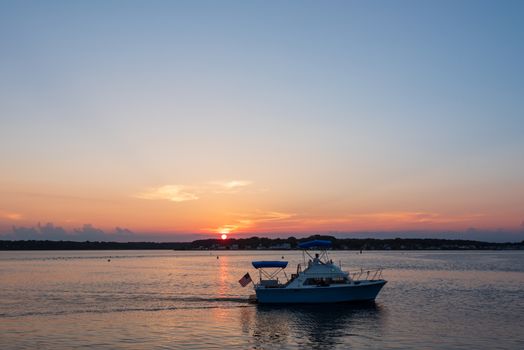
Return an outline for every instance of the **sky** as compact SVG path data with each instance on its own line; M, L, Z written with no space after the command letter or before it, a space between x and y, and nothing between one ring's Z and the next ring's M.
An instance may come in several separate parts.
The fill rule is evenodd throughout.
M360 234L381 235L415 233L422 237L444 237L450 234L493 240L524 240L524 1L46 1L6 1L0 1L0 239L84 239L180 241L229 233L230 237L261 236L284 237L326 232L345 237Z

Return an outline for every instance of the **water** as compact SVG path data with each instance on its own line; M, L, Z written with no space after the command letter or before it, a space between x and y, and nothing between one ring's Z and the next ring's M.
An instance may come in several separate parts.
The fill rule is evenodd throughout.
M374 304L271 307L251 304L246 300L253 292L250 287L242 288L237 282L248 270L254 278L258 273L249 265L252 260L279 259L283 256L290 261L289 274L302 258L298 251L249 252L243 251L217 252L141 251L55 251L51 252L0 252L0 349L60 349L81 348L114 349L340 349L409 349L524 349L524 252L365 252L361 255L354 252L331 252L332 259L346 268L386 266L384 277L389 281Z

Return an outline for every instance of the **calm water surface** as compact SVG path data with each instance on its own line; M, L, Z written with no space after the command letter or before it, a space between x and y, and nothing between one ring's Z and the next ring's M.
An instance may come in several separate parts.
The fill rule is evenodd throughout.
M365 252L361 255L354 252L332 252L331 257L345 269L385 267L384 277L389 281L373 305L352 305L273 307L249 304L247 300L253 288L241 288L237 281L248 271L254 278L258 274L250 265L251 260L280 259L284 256L292 271L303 256L298 251L245 252L108 251L0 252L0 349L60 349L81 348L114 349L296 349L301 348L324 349L407 349L524 349L524 252Z

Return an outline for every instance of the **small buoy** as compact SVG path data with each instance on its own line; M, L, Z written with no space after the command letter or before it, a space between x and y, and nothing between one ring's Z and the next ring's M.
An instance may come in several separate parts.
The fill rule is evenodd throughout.
M219 256L218 256L215 258L219 259Z
M283 259L286 257L282 256L282 260Z
M112 260L109 259L106 261L110 262Z

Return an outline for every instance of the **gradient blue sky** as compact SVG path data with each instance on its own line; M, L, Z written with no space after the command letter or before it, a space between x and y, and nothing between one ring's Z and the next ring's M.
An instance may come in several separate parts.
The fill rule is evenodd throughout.
M48 221L73 233L88 224L108 232L119 226L141 234L158 233L173 241L182 234L271 233L424 231L433 237L440 232L465 232L470 228L493 232L493 239L503 231L524 237L524 1L15 1L1 1L0 10L0 233L13 236L12 226L29 228Z

